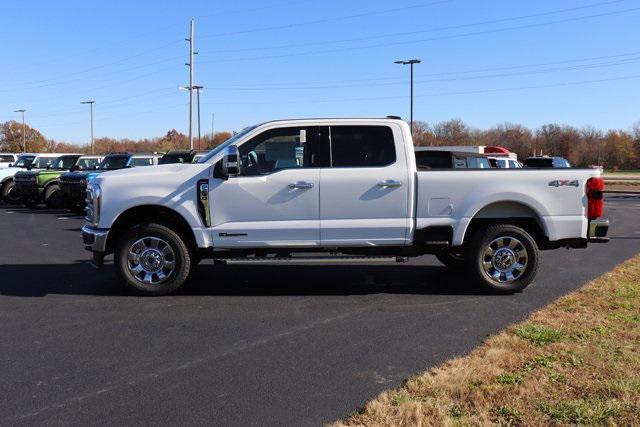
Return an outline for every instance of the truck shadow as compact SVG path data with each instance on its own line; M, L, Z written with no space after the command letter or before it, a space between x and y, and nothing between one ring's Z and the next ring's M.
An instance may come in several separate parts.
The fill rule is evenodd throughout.
M311 296L334 295L339 296L387 293L392 294L477 295L481 293L471 285L465 276L456 275L444 267L411 265L323 265L221 265L201 264L197 268L189 282L174 294L182 296ZM119 284L112 265L106 265L104 271L98 271L85 261L74 264L17 264L0 266L0 295L26 297L40 297L52 294L109 296L136 296L135 292L125 289Z

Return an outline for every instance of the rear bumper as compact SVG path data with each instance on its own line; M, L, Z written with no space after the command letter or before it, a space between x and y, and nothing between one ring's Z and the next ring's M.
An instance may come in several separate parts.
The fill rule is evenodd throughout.
M588 241L592 243L605 243L609 241L609 237L607 237L609 226L610 220L605 218L605 219L590 220L588 230Z

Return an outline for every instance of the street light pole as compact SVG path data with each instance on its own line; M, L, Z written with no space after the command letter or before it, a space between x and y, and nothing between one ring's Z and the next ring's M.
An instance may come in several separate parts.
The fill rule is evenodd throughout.
M89 104L90 106L90 121L91 141L91 154L94 154L94 136L93 115L93 104L96 102L93 100L90 100L86 101L82 101L81 104Z
M14 112L18 112L22 114L22 129L23 149L23 153L27 152L26 151L26 133L25 118L25 114L26 110L24 109L17 109L19 110L14 110Z
M422 63L420 59L411 59L406 61L401 60L393 62L396 64L405 65L410 65L410 129L412 134L413 116L413 87L414 85L413 80L414 72L413 68L414 64Z
M192 88L196 90L197 98L197 111L198 133L198 149L200 149L201 140L200 109L200 90L204 88L205 87L198 85L192 86L194 87Z

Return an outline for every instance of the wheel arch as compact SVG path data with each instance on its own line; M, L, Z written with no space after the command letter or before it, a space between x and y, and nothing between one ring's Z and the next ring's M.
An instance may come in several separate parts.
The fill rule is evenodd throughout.
M464 245L477 229L490 225L508 224L517 226L522 228L529 233L539 246L545 246L548 241L548 230L542 214L532 206L525 202L510 200L502 200L488 203L477 209L461 228L461 235L454 237L454 242L460 245Z
M165 206L159 205L147 204L131 207L119 214L114 221L110 229L107 240L106 249L106 253L113 253L119 239L125 232L133 227L142 223L156 223L167 227L173 230L181 236L189 249L193 251L197 249L196 239L192 229L187 220L178 212Z

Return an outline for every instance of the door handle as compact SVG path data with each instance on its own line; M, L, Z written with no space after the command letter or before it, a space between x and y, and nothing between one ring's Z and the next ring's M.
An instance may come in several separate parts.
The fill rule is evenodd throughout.
M399 181L391 180L387 180L379 182L378 183L377 185L382 188L393 187L399 187L403 184Z
M299 181L297 182L291 183L287 186L291 189L309 189L313 188L314 184L309 182Z

